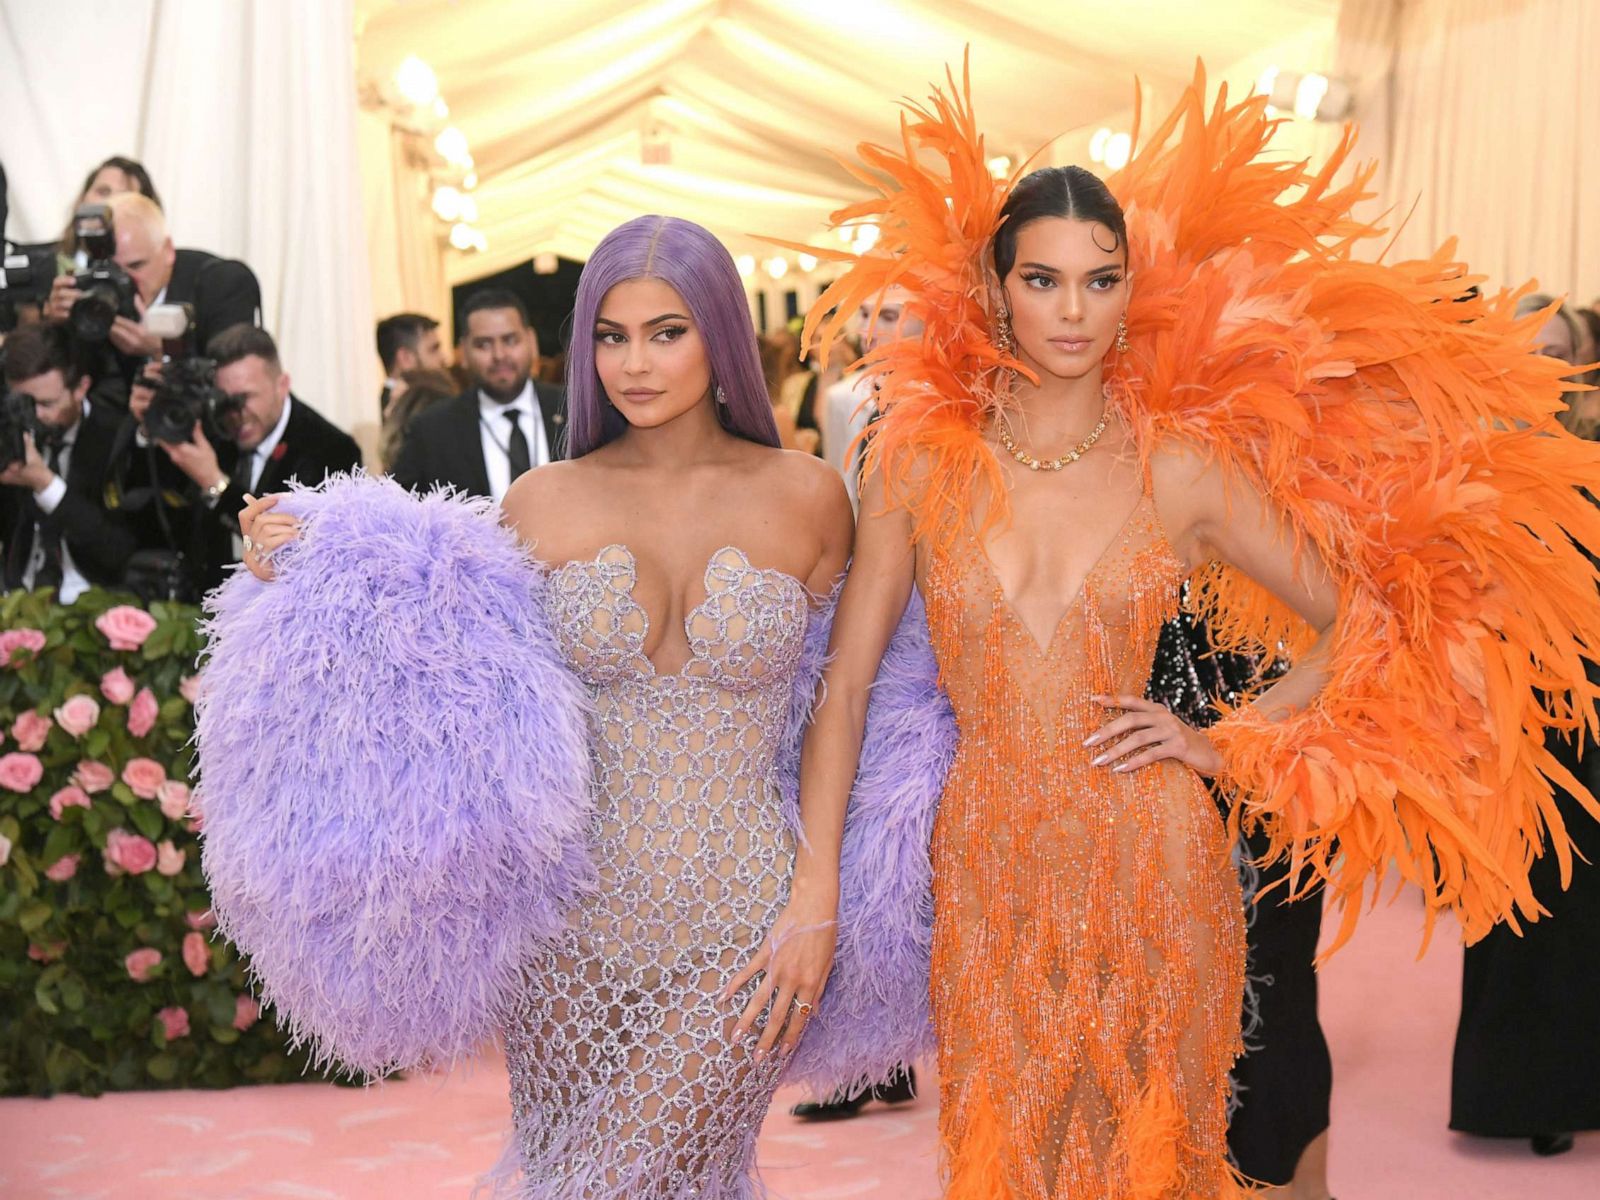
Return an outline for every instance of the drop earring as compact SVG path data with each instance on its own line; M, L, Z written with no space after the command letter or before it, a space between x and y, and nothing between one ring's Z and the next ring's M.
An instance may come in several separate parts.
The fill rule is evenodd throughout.
M995 340L996 347L1003 355L1014 356L1016 349L1015 339L1009 312L1002 310L997 319L997 326Z
M721 407L727 407L728 402L724 391L720 384L714 386L714 402Z
M1114 347L1118 354L1127 354L1130 348L1127 336L1128 332L1125 312L1119 319Z

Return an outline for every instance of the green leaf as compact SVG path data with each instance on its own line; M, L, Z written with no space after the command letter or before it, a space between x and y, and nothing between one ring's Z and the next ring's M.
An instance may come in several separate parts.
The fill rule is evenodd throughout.
M160 1082L171 1082L176 1076L178 1064L176 1059L167 1053L158 1053L147 1060L145 1066L150 1077Z
M210 1027L210 1035L213 1041L223 1045L232 1045L238 1042L241 1034L230 1025L223 1026L215 1025Z
M111 735L108 730L101 728L96 728L85 736L83 744L84 756L93 759L99 759L105 754L110 745Z
M69 976L62 983L59 989L62 1003L67 1010L73 1012L78 1012L84 1009L87 997L82 983L76 978Z
M126 807L131 808L141 803L126 783L119 780L111 786L111 795Z
M23 908L18 919L19 928L25 933L31 934L43 926L49 919L53 911L52 906L42 901L34 901Z
M55 824L51 829L40 855L40 860L48 867L70 852L78 844L80 836L76 830L69 825Z
M164 827L164 818L157 808L146 802L133 807L130 814L133 825L147 838L155 841L159 838Z
M140 909L131 905L125 905L116 909L113 914L119 925L125 928L131 928L138 924L142 915Z

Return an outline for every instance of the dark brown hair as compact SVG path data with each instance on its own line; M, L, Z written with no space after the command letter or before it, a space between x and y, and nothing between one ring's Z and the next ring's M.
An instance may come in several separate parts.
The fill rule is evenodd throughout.
M1070 165L1044 168L1032 172L1017 183L1001 210L1003 221L994 238L993 248L997 276L1003 281L1009 274L1015 261L1017 239L1022 229L1035 220L1050 217L1060 217L1104 225L1114 236L1114 245L1105 248L1108 252L1127 249L1126 223L1122 208L1103 181L1085 168Z

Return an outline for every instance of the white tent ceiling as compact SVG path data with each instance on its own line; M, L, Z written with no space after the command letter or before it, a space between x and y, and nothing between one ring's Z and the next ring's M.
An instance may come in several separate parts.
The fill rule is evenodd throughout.
M359 75L370 93L387 85L400 61L413 54L433 67L453 125L465 134L475 160L480 229L489 241L486 253L449 254L445 270L453 280L482 275L548 251L582 259L611 227L643 212L665 212L706 223L737 251L756 251L751 232L816 241L828 213L862 192L834 158L861 140L894 138L899 97L917 96L970 46L972 79L981 117L995 154L1029 155L1057 137L1127 112L1135 73L1154 95L1169 95L1190 77L1197 55L1215 70L1244 63L1271 47L1333 32L1339 0L926 0L540 0L357 0ZM668 162L646 162L645 143L667 147Z

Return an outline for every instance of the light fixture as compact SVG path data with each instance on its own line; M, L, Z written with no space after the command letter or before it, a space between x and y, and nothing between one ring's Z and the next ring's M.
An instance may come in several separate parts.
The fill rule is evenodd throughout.
M740 277L747 280L754 276L756 269L756 261L753 255L747 254L741 254L734 261Z
M472 229L473 241L473 248L479 252L486 252L488 248L488 243L486 235L480 230Z
M854 242L856 235L855 227L847 225L838 228L836 231L841 241L848 246Z
M468 190L476 188L478 181L478 177L476 171L470 171L463 177L462 184L462 188Z
M1118 170L1127 165L1131 155L1131 135L1126 132L1117 132L1106 143L1104 164L1114 170Z
M765 266L768 274L774 279L782 278L787 273L789 264L783 256L774 256L766 261Z
M459 215L461 220L470 223L476 223L479 216L478 206L474 198L469 195L459 194Z
M864 223L858 226L854 242L856 253L863 254L868 252L878 243L881 232L878 225L871 223Z
M1295 90L1294 111L1297 116L1306 119L1316 119L1321 104L1329 89L1330 82L1327 76L1314 73L1310 73L1301 78Z
M417 107L423 107L434 103L438 98L438 84L436 75L428 64L414 55L408 55L397 67L394 74L394 81L400 93L408 102Z
M818 264L818 258L812 255L804 253L797 254L797 263L798 267L801 272L808 273L816 268Z
M438 153L450 164L470 167L470 157L466 138L459 128L452 125L445 128L436 136L434 144Z
M456 188L448 185L441 185L435 189L432 201L432 209L439 219L446 222L455 222L464 216L462 203L465 198Z
M1114 135L1114 131L1107 127L1101 127L1095 131L1090 140L1089 147L1089 153L1092 161L1099 163L1105 162L1107 146Z
M473 248L475 241L475 232L470 226L463 222L457 222L452 226L449 239L451 245L458 250L464 251Z
M1012 165L1012 158L1007 155L1000 155L989 159L986 165L991 175L996 178L1003 178L1010 172Z
M449 106L442 97L436 97L432 105L434 114L438 119L443 120L448 119L450 113Z

